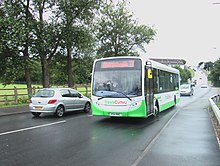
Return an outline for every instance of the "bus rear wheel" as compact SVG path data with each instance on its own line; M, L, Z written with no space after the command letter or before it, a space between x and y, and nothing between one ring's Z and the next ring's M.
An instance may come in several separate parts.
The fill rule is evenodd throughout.
M176 96L174 96L174 105L175 107L177 103L176 99Z

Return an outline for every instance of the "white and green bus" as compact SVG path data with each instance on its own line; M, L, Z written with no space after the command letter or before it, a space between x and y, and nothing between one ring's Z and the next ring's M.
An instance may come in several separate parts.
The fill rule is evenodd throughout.
M93 116L106 116L129 117L141 117L145 118L151 115L156 116L160 112L169 108L176 105L180 101L179 82L179 70L173 68L148 59L144 59L139 57L109 57L109 58L96 59L93 65L91 90L92 112Z

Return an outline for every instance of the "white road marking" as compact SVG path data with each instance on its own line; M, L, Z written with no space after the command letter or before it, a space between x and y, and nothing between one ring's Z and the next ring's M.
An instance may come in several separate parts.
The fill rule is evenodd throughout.
M131 166L135 166L139 165L139 164L141 161L150 150L155 143L159 138L164 131L174 118L179 111L179 108L166 123L156 136L151 141L145 148L143 152L141 154Z
M50 123L42 125L30 127L22 129L10 131L2 133L0 133L0 136L14 133L25 131L35 129L49 126L58 124L63 123L67 122L66 121L65 119L64 121L60 121L52 123Z

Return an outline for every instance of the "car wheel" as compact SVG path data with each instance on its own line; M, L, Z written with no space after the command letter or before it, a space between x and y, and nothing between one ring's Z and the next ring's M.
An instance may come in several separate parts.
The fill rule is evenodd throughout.
M60 104L57 108L55 113L58 118L59 116L59 118L63 116L64 112L64 107L61 105Z
M88 102L87 102L84 107L84 112L86 113L90 112L91 108L91 104Z
M39 117L41 113L39 112L32 112L32 115L35 117Z

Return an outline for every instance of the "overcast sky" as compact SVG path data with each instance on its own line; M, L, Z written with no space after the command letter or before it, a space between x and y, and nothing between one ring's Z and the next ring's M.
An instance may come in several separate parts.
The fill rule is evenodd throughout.
M146 55L149 57L160 58L173 58L184 59L187 61L187 65L198 65L199 62L204 61L216 61L220 56L220 5L212 5L216 2L220 2L220 0L152 0L129 0L130 4L128 7L129 10L134 13L134 19L138 20L139 24L143 24L147 25L152 26L157 30L157 34L155 40L150 43L147 47L147 51Z

